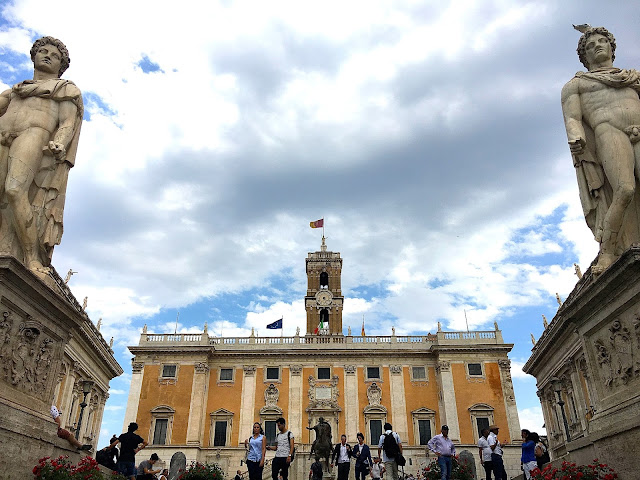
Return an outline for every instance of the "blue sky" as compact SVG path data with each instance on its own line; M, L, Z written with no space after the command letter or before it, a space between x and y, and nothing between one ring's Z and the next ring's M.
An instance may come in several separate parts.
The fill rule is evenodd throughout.
M180 331L201 331L207 321L211 335L248 335L252 327L265 336L265 325L283 316L286 336L304 328L305 256L320 247L320 230L310 230L307 222L325 217L328 247L343 255L344 326L358 331L364 314L369 334L434 332L438 321L448 330L465 330L465 309L470 329L491 329L497 320L506 341L513 343L512 372L522 426L541 432L542 419L534 379L520 372L531 350L530 333L540 337L543 313L550 321L557 309L555 292L565 299L575 284L574 261L585 271L598 250L582 216L560 108L560 88L582 67L575 52L579 35L570 24L606 25L617 37L616 65L629 68L640 65L640 48L634 3L571 2L463 1L447 2L385 1L322 2L192 1L181 10L154 1L114 2L98 13L81 3L61 0L54 7L40 0L3 2L0 12L0 85L5 88L32 75L28 52L34 39L49 34L66 42L72 61L66 74L83 92L86 110L75 168L70 173L63 239L52 260L58 272L76 271L69 284L78 299L88 296L88 313L95 322L102 317L104 338L114 337L114 351L126 374L112 381L100 443L121 430L130 377L129 345L136 344L143 324L152 332L173 332L178 311Z

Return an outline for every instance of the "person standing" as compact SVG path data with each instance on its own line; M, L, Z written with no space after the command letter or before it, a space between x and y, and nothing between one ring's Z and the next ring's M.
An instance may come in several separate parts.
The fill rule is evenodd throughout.
M428 448L436 454L438 464L441 470L441 480L450 480L452 468L451 456L455 456L456 450L452 441L448 436L449 428L446 424L441 427L441 434L435 436L428 441Z
M276 420L276 425L280 433L276 437L276 446L269 446L268 449L277 451L272 462L272 480L278 480L280 474L283 480L287 480L289 467L292 460L295 445L294 441L294 437L286 427L286 422L284 418L281 417Z
M547 448L544 443L536 432L531 432L531 439L537 444L534 451L538 467L542 472L544 465L550 462L549 454Z
M261 480L263 473L266 449L266 439L261 425L258 421L253 424L253 429L252 436L247 440L245 440L245 448L248 448L247 464L249 475L249 480Z
M521 464L527 480L529 480L531 476L531 471L538 467L535 454L536 443L532 437L530 431L526 429L522 429L521 432L523 442L522 447Z
M492 451L488 443L488 437L490 433L488 428L486 428L481 431L481 436L478 441L479 455L481 459L481 463L485 471L486 476L486 480L491 480L492 478L491 471L492 473L492 466L491 455Z
M323 474L323 467L320 461L319 455L315 455L315 462L311 464L309 475L309 480L322 480Z
M149 444L144 439L135 433L138 428L138 424L134 422L130 422L127 433L122 434L105 449L111 450L120 442L120 458L117 472L131 480L135 480L136 473L135 456L138 452L147 446Z
M401 440L398 434L392 431L392 425L389 423L385 423L384 428L385 432L380 436L378 447L378 456L382 456L385 468L386 471L390 473L393 480L398 480L398 468L397 457L402 454L403 450Z
M502 446L497 436L499 432L499 427L496 425L489 426L490 434L487 441L492 451L491 458L495 480L506 480L506 473L504 467Z
M366 480L366 476L368 475L370 467L373 463L370 453L370 447L364 443L364 435L360 431L357 435L358 443L352 450L352 455L356 457L355 468L355 480Z
M380 480L385 472L386 471L384 467L385 466L381 464L381 460L380 457L376 457L373 459L373 463L371 467L370 475L372 479L373 480Z
M350 459L352 455L352 447L346 442L347 438L345 434L341 434L341 442L335 445L332 455L331 462L331 466L332 468L336 462L338 466L338 471L337 480L347 480L349 475L350 467Z

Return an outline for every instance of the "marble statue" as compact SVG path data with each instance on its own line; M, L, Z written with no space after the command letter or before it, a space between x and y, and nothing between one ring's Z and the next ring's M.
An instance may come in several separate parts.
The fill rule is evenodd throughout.
M579 58L588 71L578 73L563 87L561 97L564 120L570 149L576 170L581 202L586 221L600 245L598 260L591 270L595 275L600 274L609 266L632 244L640 241L640 192L636 187L636 180L640 175L640 75L637 70L626 70L613 67L616 45L614 36L604 27L592 27L586 24L574 27L582 33L577 50Z
M52 37L43 37L34 43L30 53L34 66L33 80L26 80L17 84L0 95L0 252L10 254L20 259L32 271L47 272L50 264L54 246L60 243L63 230L63 214L68 172L74 166L83 111L82 93L71 81L59 79L70 63L68 51L62 42Z

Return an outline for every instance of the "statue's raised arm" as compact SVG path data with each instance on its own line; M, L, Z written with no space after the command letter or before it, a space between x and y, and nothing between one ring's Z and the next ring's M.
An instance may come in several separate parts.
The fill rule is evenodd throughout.
M68 172L74 165L83 113L83 104L80 90L70 81L59 78L69 66L70 60L67 48L61 41L51 37L43 37L34 43L30 53L34 66L33 80L24 80L0 95L0 206L7 206L0 210L0 253L13 255L35 272L46 272L51 261L54 246L60 243L63 231L63 218Z
M609 266L631 245L640 241L640 195L636 186L640 170L640 76L636 70L624 70L613 67L616 45L615 38L606 28L581 25L577 29L582 32L577 49L579 59L588 70L577 73L562 89L561 100L569 147L576 171L581 202L586 221L600 247L597 263L592 270L596 276Z

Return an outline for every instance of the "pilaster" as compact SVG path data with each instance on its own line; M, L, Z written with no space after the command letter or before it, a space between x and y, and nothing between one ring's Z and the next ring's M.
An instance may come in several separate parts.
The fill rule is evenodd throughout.
M404 442L408 442L408 429L407 420L403 368L401 365L390 365L390 378L391 408L393 425L394 429L399 435Z
M504 400L510 439L517 442L521 437L521 433L517 408L511 374L511 363L509 359L498 360L502 387L502 392Z
M239 419L239 441L244 441L252 432L252 425L256 420L254 412L256 388L256 367L252 365L244 365L243 370L241 400Z
M449 435L454 442L460 442L460 433L453 377L451 370L451 362L447 360L440 360L436 366L436 371L439 377L440 383L440 391L442 402L440 411L441 423L449 426Z
M144 363L138 361L134 358L132 362L132 374L127 405L124 418L123 427L123 431L126 431L129 424L136 421L140 397L143 377L144 375Z
M299 365L289 367L289 372L290 376L289 381L289 403L288 407L289 417L288 424L294 436L297 435L301 442L302 434L302 396L303 392L302 369Z
M205 363L201 362L194 365L194 375L192 385L190 405L186 441L187 445L200 445L201 439L203 432L203 422L205 406L205 400L209 375L209 366Z
M358 403L358 392L357 369L355 365L346 365L344 368L344 387L345 397L344 401L345 405L344 413L345 417L346 433L349 440L353 443L358 432L358 422L360 411Z

